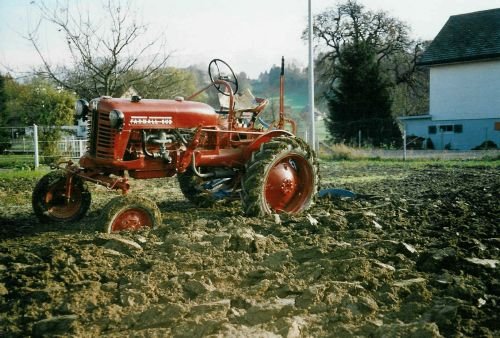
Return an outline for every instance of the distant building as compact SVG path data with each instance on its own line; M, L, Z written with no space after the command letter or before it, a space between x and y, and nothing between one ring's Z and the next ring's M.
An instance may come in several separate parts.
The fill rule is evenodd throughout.
M459 15L451 16L420 59L418 65L430 67L430 105L428 115L401 117L400 120L404 125L407 135L417 136L431 141L435 149L470 150L490 140L500 148L500 8Z
M130 97L135 96L139 95L136 89L132 86L130 86L121 96L121 98L132 98Z

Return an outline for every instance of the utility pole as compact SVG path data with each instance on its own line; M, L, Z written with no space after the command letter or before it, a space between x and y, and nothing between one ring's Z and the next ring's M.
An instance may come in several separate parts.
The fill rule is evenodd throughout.
M314 107L314 70L313 47L313 30L312 7L312 0L308 0L308 56L309 60L308 67L308 84L309 88L308 95L310 119L310 132L309 143L312 149L316 151L316 141Z
M33 133L34 151L34 156L35 168L38 168L39 166L39 156L38 137L38 127L35 123L33 126Z

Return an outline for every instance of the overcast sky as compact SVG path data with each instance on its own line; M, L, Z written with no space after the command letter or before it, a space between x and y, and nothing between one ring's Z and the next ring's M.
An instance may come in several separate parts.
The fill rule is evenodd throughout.
M244 71L252 78L257 77L259 73L268 69L274 64L279 64L282 54L290 62L303 66L307 65L307 44L301 38L301 33L307 25L307 0L135 0L136 7L140 8L139 14L143 22L149 25L151 33L156 34L160 31L165 31L169 50L173 56L170 64L174 66L186 66L192 64L207 65L212 58L220 58L226 60L237 72ZM391 15L407 23L412 28L412 37L422 39L433 39L451 15L461 14L500 7L500 0L360 0L370 10L385 10ZM38 22L38 14L31 0L0 0L0 72L5 72L7 66L19 71L26 71L41 62L30 45L22 36ZM64 62L64 47L60 37L48 30L42 35L43 47L49 51L51 60L58 62ZM313 13L318 13L337 4L337 0L312 0ZM99 10L100 0L87 0L93 11ZM54 4L57 0L47 0L47 4ZM71 4L77 0L69 0Z

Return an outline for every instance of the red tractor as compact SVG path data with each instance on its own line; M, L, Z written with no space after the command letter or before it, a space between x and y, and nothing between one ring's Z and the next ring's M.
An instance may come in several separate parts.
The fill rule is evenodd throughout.
M88 149L77 165L70 161L42 178L35 187L32 197L33 211L41 221L71 222L82 218L89 208L92 199L86 182L96 183L111 189L121 190L122 194L109 201L101 216L105 232L140 229L161 224L161 215L155 203L142 197L129 195L129 178L145 179L177 176L180 188L187 199L198 206L207 206L222 198L239 196L246 216L261 216L274 213L297 214L309 208L318 189L318 165L314 153L302 139L295 137L295 122L284 117L284 70L283 59L280 81L280 109L279 120L269 126L259 117L268 103L267 99L255 98L250 94L238 95L238 81L231 67L219 58L210 62L208 70L211 84L185 99L179 96L173 100L142 99L136 95L130 99L102 97L89 101L77 100L76 115L88 119ZM213 86L218 90L224 102L218 111L207 104L191 100ZM285 124L290 124L293 132L285 131Z

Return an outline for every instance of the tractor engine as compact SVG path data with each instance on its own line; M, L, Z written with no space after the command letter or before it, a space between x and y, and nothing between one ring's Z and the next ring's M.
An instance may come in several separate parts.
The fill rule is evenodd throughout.
M130 176L136 178L147 178L171 176L184 171L185 167L179 167L179 161L193 141L197 128L202 125L204 129L217 129L224 128L224 119L209 106L203 103L184 101L181 97L174 100L144 100L136 95L130 99L118 99L107 97L92 100L87 106L83 100L77 102L77 113L88 120L88 151L80 160L81 166L87 169L98 168L107 168L110 173L116 174L115 170L128 170ZM197 142L200 149L214 148L214 134L210 137L207 133L199 134Z
M159 158L163 159L166 163L172 163L172 158L170 155L170 149L172 145L177 139L176 135L171 134L167 134L167 131L151 132L149 133L143 129L142 134L142 150L145 155L149 157L154 159ZM149 150L147 149L155 147L155 148L159 147L159 150ZM129 153L133 149L126 149ZM176 149L180 149L180 147ZM178 144L178 142L175 143Z

